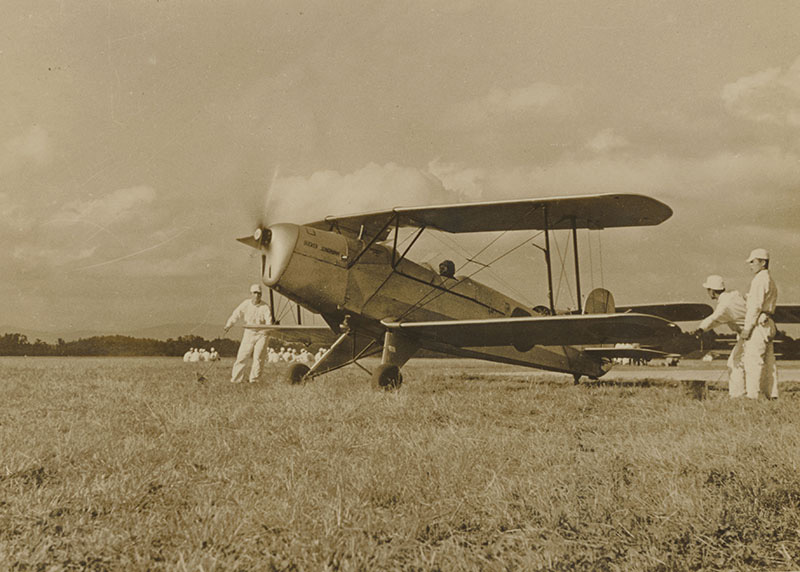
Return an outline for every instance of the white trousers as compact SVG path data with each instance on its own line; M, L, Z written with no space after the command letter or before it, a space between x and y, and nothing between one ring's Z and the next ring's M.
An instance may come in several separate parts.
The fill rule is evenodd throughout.
M744 352L744 340L738 335L737 340L731 351L727 364L729 375L729 396L732 398L742 397L746 394L745 376L745 372L743 360Z
M750 338L745 342L743 359L745 371L746 394L748 398L757 399L761 395L767 398L778 398L778 383L773 341L775 334L775 324L770 318L764 324L755 326Z
M235 361L232 370L231 382L238 383L243 381L246 363L248 359L252 356L252 363L249 380L252 384L257 381L261 373L264 356L267 345L268 336L261 332L245 329Z

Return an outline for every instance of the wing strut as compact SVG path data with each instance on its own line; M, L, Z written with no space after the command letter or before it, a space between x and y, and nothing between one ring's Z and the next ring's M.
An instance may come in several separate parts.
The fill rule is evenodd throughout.
M348 261L347 268L348 269L352 268L369 248L378 241L381 236L398 217L400 216L394 212L392 215L381 228L378 232L373 235L369 241L356 256L353 260ZM363 230L359 232L359 236L363 236Z
M269 305L272 323L274 324L278 324L275 313L274 308L274 294L272 288L269 288Z
M393 258L392 267L395 271L397 269L397 265L404 259L406 255L416 242L424 231L426 227L423 224L418 230L408 246L406 248L400 256L400 257L395 260L396 250L396 243L394 248L392 257ZM401 272L400 274L406 275Z
M578 313L582 314L581 288L580 283L579 263L578 254L578 247L577 230L576 217L572 216L572 231L574 254L575 275L577 294L577 305Z
M555 309L553 293L552 274L550 251L549 229L548 216L548 205L544 204L543 208L544 222L545 246L545 251L544 251L547 269L548 287L548 295L551 314L555 315Z

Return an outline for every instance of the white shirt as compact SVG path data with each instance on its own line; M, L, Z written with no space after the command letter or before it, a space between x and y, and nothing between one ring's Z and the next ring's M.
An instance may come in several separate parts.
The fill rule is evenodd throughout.
M232 327L238 320L243 319L245 327L250 326L255 326L272 324L271 315L268 304L262 301L256 304L249 299L247 299L240 304L233 312L226 323L226 329Z
M764 312L773 315L776 308L778 290L767 269L761 269L753 278L747 298L746 305L746 313L744 323L744 330L749 332L754 328L761 313Z
M712 329L720 325L726 325L733 331L737 333L741 332L745 317L746 311L746 304L745 300L738 291L725 291L720 294L718 299L716 308L712 314L707 317L699 324L699 328L705 331Z

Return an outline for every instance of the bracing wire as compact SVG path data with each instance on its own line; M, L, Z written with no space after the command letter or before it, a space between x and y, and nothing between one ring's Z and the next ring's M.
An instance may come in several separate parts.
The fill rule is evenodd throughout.
M450 289L438 289L432 286L431 289L405 311L396 319L401 319L411 312L428 304L429 304L440 296L450 291ZM473 272L464 277L470 279L478 273L520 248L543 233L541 230L540 232L527 238L515 246L490 261L490 262L483 264ZM484 252L489 245L487 245L478 252L473 258L482 252ZM495 242L501 237L496 237L491 243ZM503 231L501 236L509 231ZM459 269L465 267L465 264L459 267ZM430 295L430 299L426 300L427 299Z
M277 304L278 308L276 313L277 315L277 321L282 322L287 315L290 310L291 312L291 301L282 296L278 295L278 299Z
M564 252L563 256L557 240L554 241L561 266L558 283L555 294L556 302L560 293L562 279L565 281L570 299L572 301L572 292L566 268L566 253L568 252L571 239L571 234L568 234L566 238L566 244L564 248Z
M602 235L598 235L599 251L599 257L600 279L601 282L600 287L605 289L603 262L602 237Z
M435 231L432 236L447 247L451 248L457 252L469 262L483 266L483 264L479 262L472 256L460 245L454 240ZM527 295L516 288L506 280L501 277L489 267L483 268L498 282L527 305L533 305Z

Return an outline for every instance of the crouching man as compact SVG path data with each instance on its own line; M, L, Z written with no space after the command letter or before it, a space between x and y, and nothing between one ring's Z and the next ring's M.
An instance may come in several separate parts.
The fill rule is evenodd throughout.
M741 334L744 322L746 310L746 301L738 291L727 291L722 277L717 275L710 275L703 285L712 300L717 300L717 304L713 313L701 321L694 334L698 336L704 332L721 325L725 325L737 334L736 342L731 351L727 364L729 376L729 397L734 398L743 397L745 393L745 372L743 360L744 344Z

